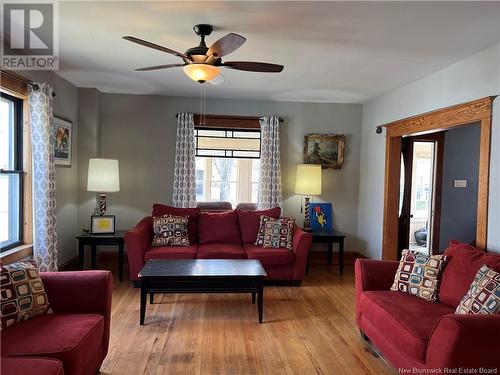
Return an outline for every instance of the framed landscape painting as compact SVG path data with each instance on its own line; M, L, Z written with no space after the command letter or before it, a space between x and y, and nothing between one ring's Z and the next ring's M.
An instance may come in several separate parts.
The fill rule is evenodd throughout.
M345 135L331 134L306 134L304 137L304 163L309 164L318 164L325 168L330 168L341 169L344 161L345 139Z
M58 117L54 116L53 123L54 147L54 160L56 165L71 166L72 142L72 122Z

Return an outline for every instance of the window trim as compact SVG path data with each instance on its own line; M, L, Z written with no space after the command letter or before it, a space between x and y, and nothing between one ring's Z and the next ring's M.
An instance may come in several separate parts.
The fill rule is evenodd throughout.
M24 206L24 182L25 184L24 177L25 172L23 168L24 151L24 141L23 110L24 104L22 99L2 91L1 96L6 98L14 103L14 145L15 149L14 160L14 170L0 170L0 174L17 174L19 177L19 190L18 194L19 198L18 207L19 212L18 233L18 241L12 243L6 246L0 248L0 252L2 253L20 246L24 244L24 217L25 213Z

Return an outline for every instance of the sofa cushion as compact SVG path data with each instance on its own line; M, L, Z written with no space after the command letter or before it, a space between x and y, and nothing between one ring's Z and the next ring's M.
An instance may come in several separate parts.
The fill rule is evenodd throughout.
M260 261L262 265L266 266L273 265L286 265L294 263L294 255L293 251L287 249L281 248L265 248L251 244L244 245L248 260L249 259L256 259Z
M154 237L152 242L152 246L164 246L168 245L177 246L190 246L187 227L189 218L188 216L181 216L165 215L161 217L153 217L153 227Z
M198 247L198 253L197 258L200 259L246 259L246 254L244 249L241 245L237 244L225 243L209 243L205 244L200 244Z
M91 367L95 365L96 352L102 358L103 352L104 316L97 314L52 314L40 316L13 326L1 332L2 346L2 356L13 355L37 356L55 358L62 362L66 374L78 375L89 371L87 366Z
M285 248L291 250L292 248L293 234L294 232L295 218L289 217L283 217L279 219L275 219L265 216L261 216L259 229L255 244L255 245L264 247L265 248Z
M456 314L497 314L500 310L500 273L493 271L486 266L482 266L476 275L471 285L469 290L462 299L456 310Z
M442 274L441 284L439 292L439 300L442 302L452 306L457 307L463 297L467 292L479 269L484 265L497 272L500 272L500 255L490 254L476 249L470 245L451 241L449 247L445 252L449 259L447 264Z
M434 326L441 316L454 313L454 308L442 303L431 303L425 300L405 293L390 291L367 291L362 294L359 301L359 307L361 314L375 326L380 332L384 332L385 337L409 357L424 363L428 341Z
M154 204L153 207L152 217L160 217L165 215L182 216L189 216L188 225L188 230L190 243L197 243L198 216L200 212L200 208L179 208L161 204Z
M47 296L43 283L39 275L38 265L35 261L30 260L6 265L1 265L0 277L1 289L1 328L4 329L18 323L46 313L51 313Z
M198 230L199 244L216 243L226 243L241 244L241 238L237 212L234 210L220 213L206 212L199 213L198 224Z
M145 261L153 259L192 259L196 258L197 248L198 246L196 244L188 246L171 246L153 247L145 252Z
M255 243L259 229L261 216L267 216L276 219L280 217L281 212L281 208L277 207L272 209L255 211L238 209L237 211L243 244L251 244Z
M1 358L1 374L16 375L64 375L64 369L62 364L58 359L44 358L22 357Z
M431 302L437 301L437 297L442 269L446 263L447 255L428 255L420 252L412 251L406 249L402 251L401 259L395 275L394 282L390 289L393 291L398 291L417 296Z

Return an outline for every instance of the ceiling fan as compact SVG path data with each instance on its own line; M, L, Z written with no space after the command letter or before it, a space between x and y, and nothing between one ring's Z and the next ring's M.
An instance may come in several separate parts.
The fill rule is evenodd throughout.
M224 67L237 70L272 73L277 73L282 71L285 66L276 64L248 61L221 61L223 57L233 52L240 47L247 40L242 36L234 33L230 33L221 38L209 47L206 46L205 37L211 35L214 26L206 24L198 24L193 27L194 32L201 38L199 45L189 49L184 53L179 52L144 40L131 36L124 36L123 38L129 41L151 48L171 54L181 58L184 63L171 64L152 66L136 69L136 71L146 71L163 69L175 67L183 67L184 72L193 80L200 83L209 82L213 84L218 84L225 81L220 73L220 67Z

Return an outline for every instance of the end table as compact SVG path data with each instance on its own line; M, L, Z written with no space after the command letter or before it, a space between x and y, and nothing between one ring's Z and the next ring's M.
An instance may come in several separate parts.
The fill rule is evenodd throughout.
M119 281L123 280L124 251L124 238L125 230L120 230L112 234L99 234L83 233L77 236L79 251L79 269L82 270L84 265L84 250L86 245L91 246L91 268L96 269L96 258L97 246L118 246L118 263Z
M339 271L341 276L343 274L344 258L344 239L347 236L335 230L331 231L320 231L318 232L307 230L312 234L313 238L313 243L328 243L328 261L330 265L333 263L333 243L338 243L339 247L338 255L339 257ZM308 274L310 261L310 257L311 251L309 251L306 268L306 274Z

